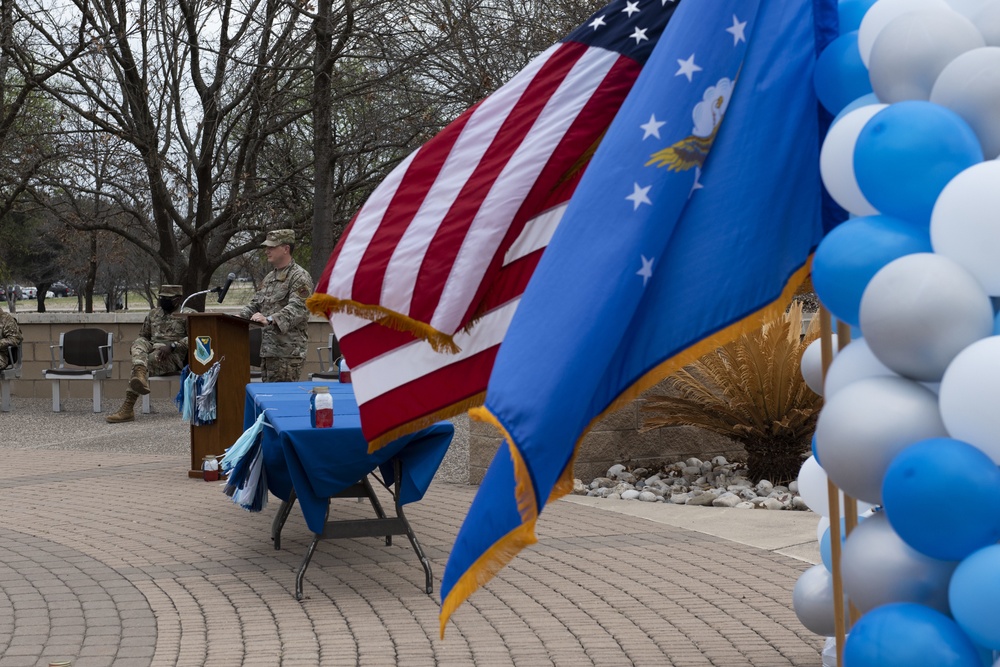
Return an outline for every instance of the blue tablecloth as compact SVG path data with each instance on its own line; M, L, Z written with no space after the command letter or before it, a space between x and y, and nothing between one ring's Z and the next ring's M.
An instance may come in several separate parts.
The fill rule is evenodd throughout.
M368 454L368 445L361 431L358 409L351 385L326 382L302 382L298 383L256 383L247 385L243 427L249 428L262 412L266 412L262 440L264 463L269 491L283 500L289 500L293 487L309 529L320 535L324 529L328 500L379 467L387 483L393 482L392 460L398 457L402 465L402 477L398 491L402 504L421 500L450 445L454 428L449 422L442 422L394 441L372 454ZM313 428L310 423L309 398L313 386L328 386L333 397L334 411L334 428Z

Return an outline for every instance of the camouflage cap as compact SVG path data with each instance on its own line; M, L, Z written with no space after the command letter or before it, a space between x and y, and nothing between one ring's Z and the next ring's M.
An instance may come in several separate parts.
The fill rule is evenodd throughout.
M183 289L181 285L169 285L165 284L160 286L158 296L161 297L179 297L183 295Z
M261 245L261 247L274 247L287 244L289 245L294 244L294 230L290 229L280 229L276 230L273 230L267 233L266 239Z

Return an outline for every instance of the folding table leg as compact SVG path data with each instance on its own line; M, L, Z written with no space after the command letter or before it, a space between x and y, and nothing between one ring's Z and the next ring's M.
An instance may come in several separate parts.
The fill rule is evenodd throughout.
M308 548L305 556L297 574L296 579L296 591L295 596L297 601L303 600L303 585L304 575L319 541L323 538L323 534L314 534L314 537ZM326 514L324 521L325 526L329 517L329 510L330 502L328 498L327 503Z
M402 465L398 457L394 463L395 482L393 486L393 496L397 517L401 519L405 528L406 534L410 542L420 561L425 573L425 592L429 595L433 593L433 581L430 563L423 551L409 523L404 514L402 506L400 502L401 470Z
M367 476L362 481L369 500L376 514L379 519L386 519L387 517L373 489ZM388 533L385 537L385 543L388 547L392 545L392 534Z
M273 520L272 524L271 535L275 550L280 550L281 546L281 531L295 503L297 496L292 488L288 500L282 502Z

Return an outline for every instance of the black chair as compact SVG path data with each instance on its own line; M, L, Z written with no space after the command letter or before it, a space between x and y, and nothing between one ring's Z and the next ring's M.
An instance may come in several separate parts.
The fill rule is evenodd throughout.
M9 353L11 365L0 371L0 411L9 412L11 409L10 399L11 395L11 381L21 377L21 373L23 360L21 343L17 346L9 349Z
M52 381L52 400L53 412L61 412L60 385L62 380L86 380L93 383L93 412L97 413L101 412L103 381L111 377L113 370L113 333L99 329L75 329L60 334L59 344L50 346L52 367L43 371L43 378Z
M339 381L339 367L338 362L341 357L338 341L333 333L330 333L327 347L319 347L317 350L321 371L316 373L309 373L310 380L332 380Z

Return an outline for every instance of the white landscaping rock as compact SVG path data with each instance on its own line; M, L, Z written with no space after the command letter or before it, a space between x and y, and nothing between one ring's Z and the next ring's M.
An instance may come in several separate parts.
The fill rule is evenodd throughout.
M712 505L716 507L734 507L741 502L739 497L732 493L726 492L712 501Z
M784 505L776 499L770 498L765 498L763 502L760 506L765 509L772 510L780 510L784 509Z
M641 494L640 491L633 489L623 491L620 495L623 500L638 500Z
M658 496L654 493L649 491L641 491L638 496L638 500L645 502L655 502L659 500L662 496Z

